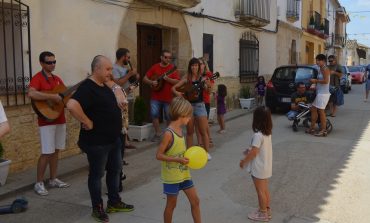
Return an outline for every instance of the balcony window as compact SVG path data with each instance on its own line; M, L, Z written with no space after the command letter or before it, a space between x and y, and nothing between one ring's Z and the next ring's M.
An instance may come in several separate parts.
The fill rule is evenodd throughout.
M287 0L287 11L286 16L288 20L294 22L299 20L300 14L300 0Z
M236 0L236 6L235 15L238 20L243 24L247 26L256 27L262 27L268 25L270 22L270 1L272 0Z

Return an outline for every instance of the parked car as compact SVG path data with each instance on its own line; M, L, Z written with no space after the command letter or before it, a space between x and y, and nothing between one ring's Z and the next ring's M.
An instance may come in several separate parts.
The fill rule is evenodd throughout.
M365 80L365 70L364 66L348 66L349 71L351 75L352 81L352 83L360 83L360 84L364 82Z
M306 86L308 91L311 85L312 84L308 81L312 78L317 78L318 73L316 65L287 65L285 66L281 66L276 68L271 78L271 80L267 83L266 98L265 97L266 104L270 109L271 111L275 111L277 107L284 108L289 108L291 103L291 96L296 90L296 83L303 82Z
M347 94L351 88L352 84L352 80L349 70L347 66L342 66L343 72L344 70L344 75L342 75L340 82L341 90L342 88L343 93Z

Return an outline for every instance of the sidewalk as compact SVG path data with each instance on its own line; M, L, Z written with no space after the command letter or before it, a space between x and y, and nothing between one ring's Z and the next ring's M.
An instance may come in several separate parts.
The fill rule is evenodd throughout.
M30 169L23 172L15 173L8 176L6 184L0 187L0 200L9 197L15 197L25 190L31 190L35 182L36 174L36 166ZM67 176L88 168L88 163L85 154L79 154L70 157L59 160L58 167L58 177L62 179ZM144 141L140 142L132 142L138 149L130 149L124 154L127 156L131 156L137 154L146 150L152 148L156 147L157 143L149 141ZM225 114L225 121L233 120L234 119L251 113L251 110L239 109L235 109L230 111ZM48 170L47 168L46 176L48 176ZM217 125L217 122L212 125Z

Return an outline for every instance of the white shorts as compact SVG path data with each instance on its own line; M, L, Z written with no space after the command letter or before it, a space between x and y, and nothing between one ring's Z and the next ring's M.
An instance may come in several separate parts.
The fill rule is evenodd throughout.
M60 150L65 149L66 135L66 124L60 124L58 125L54 125L40 126L39 128L40 132L41 146L41 153L44 154L51 154L55 152L55 148Z
M319 109L325 109L328 103L330 96L330 94L317 94L315 99L313 103L311 104L315 107Z

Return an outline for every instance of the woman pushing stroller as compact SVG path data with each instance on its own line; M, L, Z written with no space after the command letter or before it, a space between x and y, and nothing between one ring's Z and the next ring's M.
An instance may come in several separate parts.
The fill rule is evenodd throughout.
M315 99L312 104L311 111L311 124L310 128L306 129L306 133L312 134L316 136L326 136L327 134L326 123L327 119L326 118L325 109L330 98L329 85L330 75L330 71L326 65L327 59L325 55L321 54L316 56L316 64L319 66L317 79L310 79L311 84L316 85L316 95ZM315 126L319 116L320 121L321 119L320 130L316 133Z

